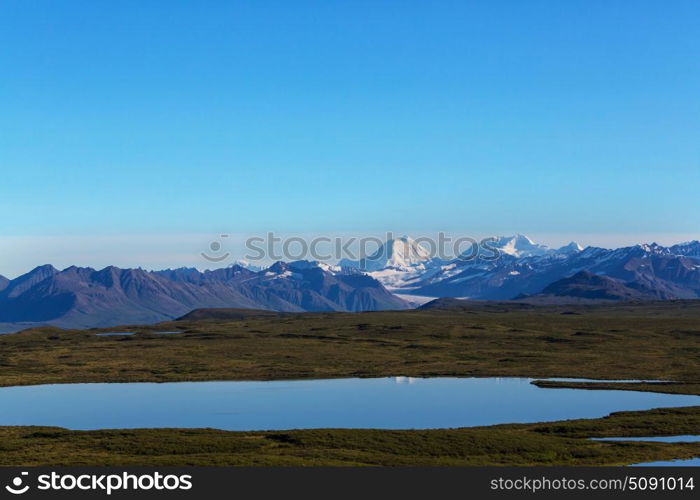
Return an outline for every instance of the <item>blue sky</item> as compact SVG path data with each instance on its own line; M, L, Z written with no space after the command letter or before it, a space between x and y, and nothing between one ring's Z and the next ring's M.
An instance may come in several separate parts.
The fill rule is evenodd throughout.
M700 31L700 1L436 1L123 1L117 2L4 0L0 5L0 274L13 275L31 265L29 261L99 265L112 258L122 265L185 265L190 246L155 253L145 241L204 241L220 233L259 234L274 231L305 234L428 233L442 230L465 235L524 233L553 244L574 238L585 244L622 244L634 240L700 237Z

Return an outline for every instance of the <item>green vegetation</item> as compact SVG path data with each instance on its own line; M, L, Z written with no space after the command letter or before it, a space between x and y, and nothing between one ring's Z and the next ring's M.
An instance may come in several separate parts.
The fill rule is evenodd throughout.
M0 385L81 382L106 382L271 379L396 376L477 376L574 377L618 379L661 379L700 384L700 300L647 304L529 307L519 304L476 304L464 310L427 310L352 314L326 313L243 317L233 320L206 320L171 322L157 325L69 331L47 328L0 336ZM98 337L97 332L138 331L132 336ZM183 329L184 334L159 335L152 332Z
M341 466L373 465L394 466L406 465L445 466L478 465L615 465L700 456L700 443L599 442L587 437L640 436L694 433L700 426L700 407L638 412L622 412L600 419L456 429L410 431L322 429L275 432L230 432L207 429L163 429L72 431L56 428L34 427L0 427L0 466L63 465L226 465Z
M578 382L541 380L531 382L539 387L552 389L563 388L597 390L622 390L652 392L672 394L691 394L700 395L700 384L694 383L670 382L638 383L616 382Z
M606 388L700 394L700 302L680 301L663 303L532 307L521 304L475 304L454 309L352 314L305 314L267 315L239 313L233 318L183 320L156 325L70 331L46 327L0 337L0 385L83 382L181 381L396 376L475 376L576 377L602 379L660 379L674 382L659 385L606 382L602 387L583 382L537 382L542 387ZM588 437L697 434L700 424L700 407L616 413L609 418L473 428L408 431L334 429L273 432L231 432L203 429L160 429L81 431L39 427L0 427L0 465L555 465L608 465L700 456L699 443L596 442ZM134 331L135 335L96 336L109 332ZM182 330L181 334L163 335L155 332Z

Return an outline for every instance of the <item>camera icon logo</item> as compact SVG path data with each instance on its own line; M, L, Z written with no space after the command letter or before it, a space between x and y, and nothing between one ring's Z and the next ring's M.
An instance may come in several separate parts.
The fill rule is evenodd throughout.
M214 255L205 252L201 252L201 256L205 259L210 262L218 263L223 261L229 257L231 253L227 252L220 255L216 255L222 250L222 242L218 240L210 242L209 248ZM230 236L227 234L221 234L220 237L223 238L227 238Z
M23 481L24 476L28 476L28 472L22 472L20 476L15 477L12 481L12 484L5 487L8 492L16 495L20 495L26 493L29 489L29 484L22 487Z

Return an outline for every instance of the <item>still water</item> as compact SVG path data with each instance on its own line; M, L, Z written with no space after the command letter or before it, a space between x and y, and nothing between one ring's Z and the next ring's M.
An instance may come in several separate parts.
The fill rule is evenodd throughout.
M643 437L616 437L592 438L592 440L601 441L618 441L641 442L654 442L677 443L683 443L700 442L700 435L677 435L673 436L665 436Z
M374 428L397 429L447 428L518 422L530 422L599 417L621 410L642 410L659 407L700 405L700 396L604 390L542 389L530 384L530 379L508 378L394 378L274 381L96 384L68 384L12 387L0 388L0 425L47 425L78 429L165 427L208 427L229 430L275 430L301 428Z
M678 467L696 467L700 466L700 457L696 457L696 458L680 460L663 461L632 464L632 466L648 466L657 467L661 466Z

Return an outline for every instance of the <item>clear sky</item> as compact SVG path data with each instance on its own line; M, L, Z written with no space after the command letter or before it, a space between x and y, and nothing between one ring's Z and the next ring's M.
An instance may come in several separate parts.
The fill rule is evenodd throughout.
M583 244L615 245L640 240L700 237L700 1L625 0L341 1L50 1L2 0L0 10L0 273L11 276L43 262L85 265L117 264L153 267L186 264L192 249L220 233L255 234L277 231L293 234L431 233L442 230L465 235L524 233L553 244L581 238ZM172 248L156 250L158 237Z

